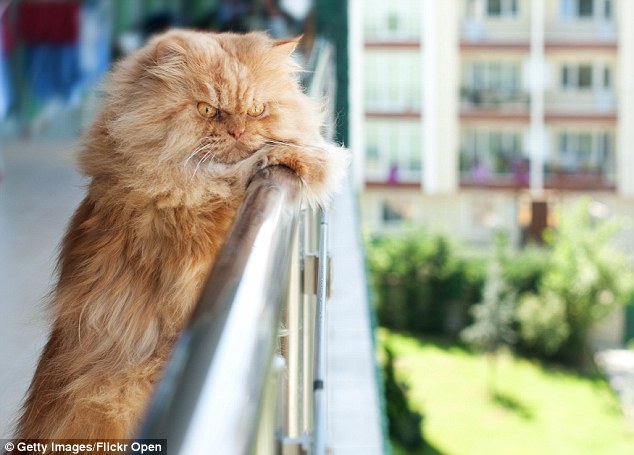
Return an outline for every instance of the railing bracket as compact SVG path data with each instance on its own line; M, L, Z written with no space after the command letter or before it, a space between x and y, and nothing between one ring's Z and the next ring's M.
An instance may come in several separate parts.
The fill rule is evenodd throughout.
M308 455L309 451L309 448L311 444L310 437L307 433L304 433L298 437L294 438L283 438L281 445L281 455Z
M307 295L317 295L319 262L320 260L319 255L315 253L307 253L304 257L303 293ZM327 277L328 275L326 290L327 298L331 297L333 273L332 264L332 258L329 254L327 257Z

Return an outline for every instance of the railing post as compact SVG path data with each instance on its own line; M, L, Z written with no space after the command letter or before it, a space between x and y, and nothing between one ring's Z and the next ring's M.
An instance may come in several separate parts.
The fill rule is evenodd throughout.
M306 353L310 346L307 341L305 333L308 328L306 320L306 315L309 311L306 306L306 297L304 293L304 261L306 248L307 208L301 211L294 241L292 255L294 259L291 271L289 290L289 294L283 318L283 335L281 340L282 352L286 360L287 366L285 380L285 389L279 399L283 401L284 417L284 431L282 436L282 453L286 455L300 455L302 447L306 445L308 428L305 418L306 411L305 388L304 383L307 372L305 368L306 359L310 356Z
M321 210L319 228L319 254L317 288L316 323L315 344L315 370L313 386L314 402L313 451L312 455L326 455L326 421L325 416L327 401L325 385L326 377L326 356L327 348L326 325L327 309L326 304L329 274L328 269L328 255L327 251L328 239L328 223L326 213Z
M277 454L281 452L281 433L283 432L282 409L284 403L278 399L284 397L285 385L284 377L286 370L286 362L284 357L276 354L273 358L270 372L268 376L264 397L260 411L260 416L257 428L258 431L255 446L255 453L260 454Z

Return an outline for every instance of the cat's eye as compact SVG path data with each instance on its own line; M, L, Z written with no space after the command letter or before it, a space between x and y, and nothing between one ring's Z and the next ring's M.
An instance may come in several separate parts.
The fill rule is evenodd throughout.
M266 106L262 103L255 103L248 109L247 114L252 117L257 117L261 116L264 112Z
M197 105L197 109L200 115L206 118L210 118L215 117L218 113L218 109L205 102L199 102Z

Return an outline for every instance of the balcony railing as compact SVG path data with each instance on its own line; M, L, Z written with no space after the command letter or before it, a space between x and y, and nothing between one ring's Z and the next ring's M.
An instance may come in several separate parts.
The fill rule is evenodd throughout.
M271 167L256 173L247 189L247 193L188 325L182 334L157 390L145 424L139 435L139 439L168 439L169 453L191 455L206 453L229 455L248 454L307 453L322 455L326 454L325 369L325 302L329 285L328 259L326 253L328 226L325 213L301 208L301 187L299 178L285 167ZM307 84L310 95L320 97L333 90L332 49L327 43L318 42L309 61L314 70Z
M613 191L615 187L615 176L613 171L594 167L563 170L547 165L544 170L544 188L550 190L573 191ZM511 169L492 171L476 167L466 170L462 170L460 174L460 184L462 188L520 190L529 188L530 175L527 161L521 166Z
M487 89L479 89L468 87L462 87L460 94L463 108L472 109L509 109L526 110L529 106L529 94L523 91L515 90Z
M618 98L614 92L610 90L594 90L590 89L582 90L570 90L559 89L555 90L549 90L544 93L545 99L545 107L547 115L552 115L569 113L573 113L581 115L586 114L605 115L616 114Z
M575 15L571 11L565 14L560 11L551 11L544 15L543 20L544 36L547 44L581 46L596 45L606 47L610 47L616 44L617 38L617 23L612 14L605 15L605 11L595 11L593 15L580 17ZM517 44L524 43L527 48L530 41L532 14L532 2L526 2L527 8L518 10L516 14L488 15L483 11L467 11L461 22L461 37L464 43L477 43L493 46L507 44Z
M524 17L501 17L489 18L485 16L483 17L466 17L461 24L461 40L465 43L476 43L493 45L500 44L527 44L530 39L530 22Z

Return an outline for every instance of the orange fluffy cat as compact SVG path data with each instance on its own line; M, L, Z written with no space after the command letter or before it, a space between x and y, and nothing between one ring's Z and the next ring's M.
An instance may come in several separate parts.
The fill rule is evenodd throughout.
M91 179L86 196L74 215L60 249L59 280L51 296L55 322L35 373L16 432L19 438L133 438L158 377L190 313L244 193L250 175L266 165L283 164L296 171L304 184L304 194L311 204L323 204L342 179L347 165L347 154L321 139L321 111L303 94L296 80L297 66L290 57L296 41L275 41L262 34L217 34L179 30L155 37L149 44L116 65L106 85L103 107L87 135L80 159L81 170Z

